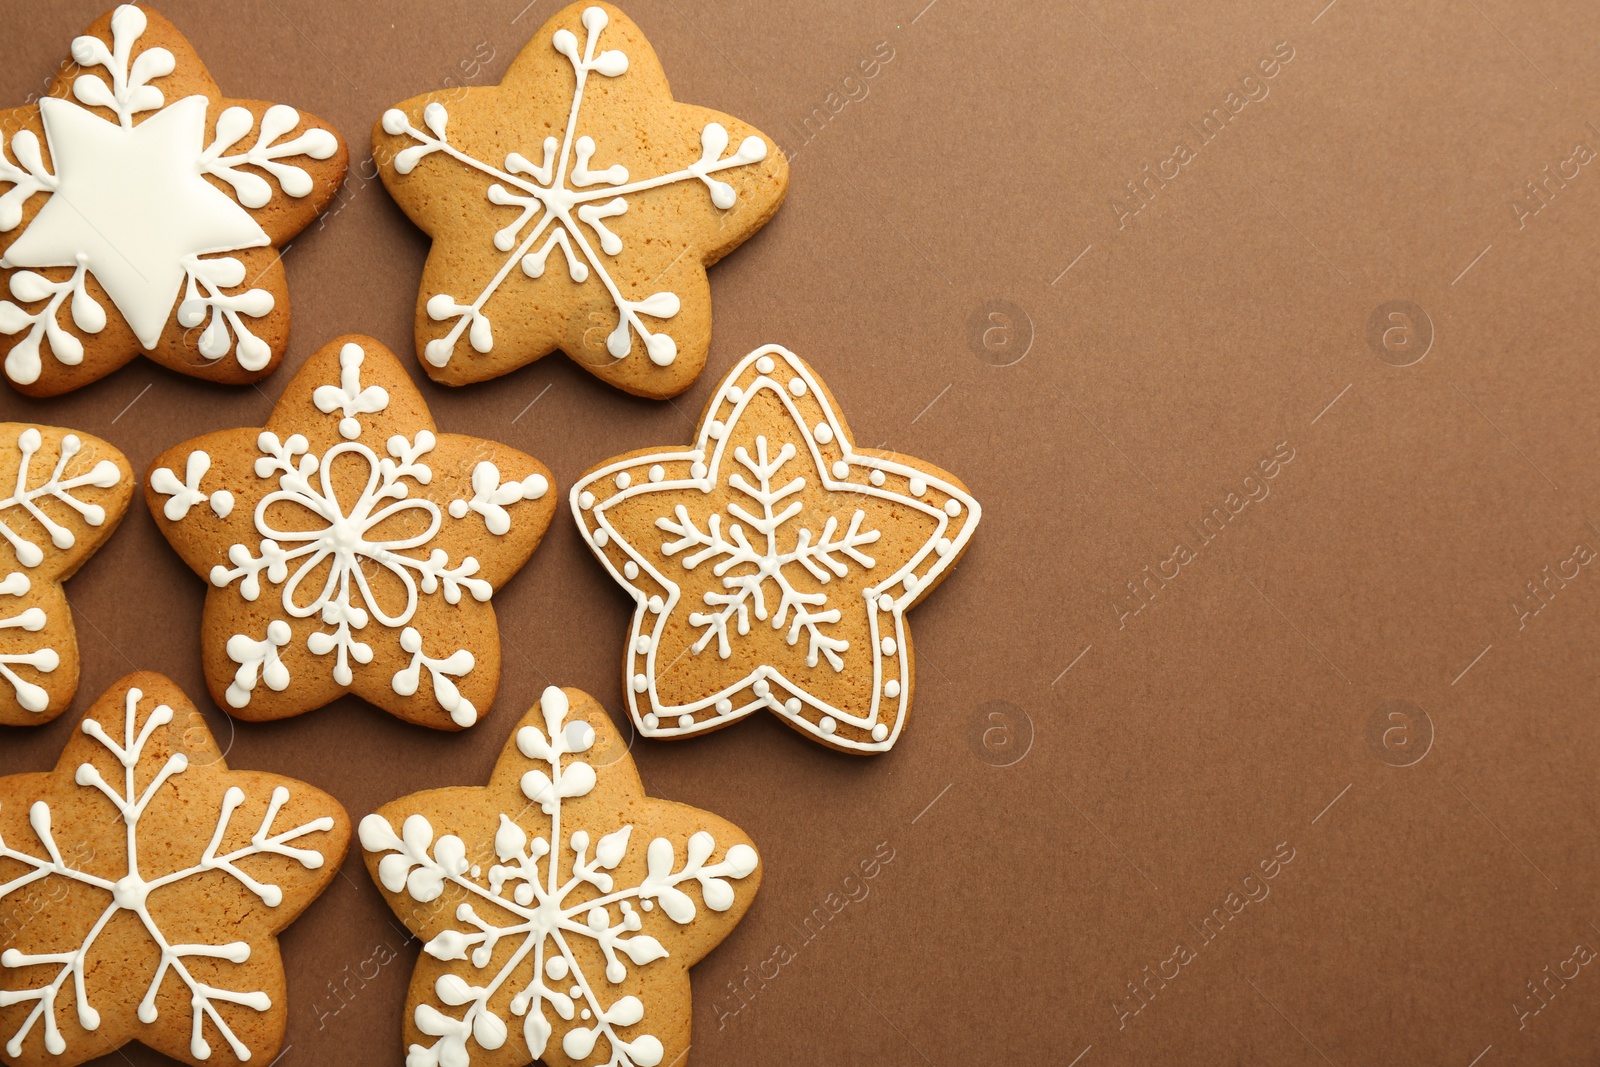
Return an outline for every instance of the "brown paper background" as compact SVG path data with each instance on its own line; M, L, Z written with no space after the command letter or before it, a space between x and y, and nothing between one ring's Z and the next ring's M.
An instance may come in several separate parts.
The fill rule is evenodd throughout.
M1515 1006L1580 943L1600 949L1597 796L1600 573L1588 566L1521 627L1510 602L1582 542L1600 549L1600 367L1595 352L1600 162L1587 166L1521 227L1510 203L1582 141L1600 149L1600 8L1568 0L1006 2L894 0L802 5L635 0L629 8L661 55L677 96L751 120L792 154L789 202L766 229L712 272L716 329L706 376L676 402L642 402L600 385L561 356L459 392L422 383L441 429L493 436L544 460L564 491L589 464L634 448L682 443L717 376L761 342L789 345L822 373L864 445L905 450L956 472L987 508L972 549L949 582L911 615L919 673L912 723L892 754L865 761L822 750L765 716L694 742L634 746L650 793L710 808L744 827L763 849L767 880L744 924L695 971L694 1062L712 1064L1580 1064L1600 1055L1600 966L1587 966L1519 1029ZM628 603L589 557L564 513L528 567L497 596L507 664L495 710L463 737L412 728L353 700L276 725L233 724L205 698L196 644L203 593L137 503L119 533L67 586L82 642L83 682L73 710L46 728L0 732L0 773L48 768L91 699L135 667L166 672L204 707L232 765L296 775L336 794L356 817L407 791L485 780L510 726L549 682L583 687L616 712ZM294 103L335 123L363 159L368 128L386 105L445 84L491 84L557 4L249 2L163 4L230 95ZM123 447L138 470L167 446L205 431L262 423L294 369L329 337L359 330L411 356L411 314L426 244L358 162L338 204L287 253L294 330L286 365L256 389L212 387L138 362L92 387L47 403L0 392L0 416L77 427ZM292 1001L284 1065L397 1062L403 994L414 953L352 855L332 887L283 938ZM0 101L40 92L97 3L9 4L0 53ZM1115 604L1283 441L1296 457L1143 611L1120 622ZM1366 339L1373 310L1399 299L1421 307L1434 336L1422 361L1395 368ZM1286 40L1295 58L1208 144L1195 126ZM1210 944L1197 929L1283 841L1295 857ZM1123 227L1109 203L1183 141L1196 157ZM1116 1008L1182 941L1196 957L1120 1027ZM878 847L894 856L869 883L844 882ZM1383 744L1387 700L1420 707ZM804 918L857 895L806 941ZM781 942L795 953L763 986L759 971ZM866 82L857 65L877 52L894 57ZM135 1045L103 1063L156 1061Z

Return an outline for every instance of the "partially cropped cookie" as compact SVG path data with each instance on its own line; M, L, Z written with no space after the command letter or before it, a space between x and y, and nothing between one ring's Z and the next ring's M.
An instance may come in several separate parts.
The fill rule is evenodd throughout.
M434 789L394 801L361 821L360 837L370 871L397 917L423 942L405 1008L406 1067L518 1067L538 1058L550 1064L683 1067L689 1060L691 1014L689 968L732 932L759 888L758 854L747 836L734 825L702 810L646 796L627 745L597 702L579 690L550 687L508 740L487 786Z
M76 693L79 675L78 647L71 609L61 586L111 535L127 511L133 490L133 474L125 455L101 439L65 429L21 423L0 423L0 725L34 725L52 720L66 708Z
M329 125L288 105L225 98L192 47L173 25L153 10L124 3L76 38L47 95L36 104L0 112L0 298L0 350L6 379L20 391L34 396L54 396L99 379L142 353L171 370L219 382L247 383L270 374L285 350L289 325L286 278L278 252L331 200L346 170L347 148Z
M53 771L0 777L0 907L24 921L0 923L0 1050L14 1067L71 1067L136 1041L189 1064L271 1063L282 1042L287 1016L284 975L276 937L328 886L344 857L350 836L349 818L334 798L300 781L262 772L229 770L200 712L172 682L158 674L136 673L121 680L89 708Z
M911 640L905 613L943 580L965 550L981 515L978 503L955 477L919 459L857 447L830 394L810 366L780 346L766 346L740 361L710 399L692 445L626 454L589 471L571 490L571 507L585 540L610 573L637 601L623 657L629 709L642 734L657 738L682 738L718 729L763 708L824 745L855 753L885 752L897 741L911 706L913 683Z
M217 702L245 720L279 719L312 710L349 691L410 722L442 729L470 727L494 700L500 669L499 633L490 597L532 556L555 511L555 490L547 467L520 451L485 439L437 431L425 402L394 354L371 338L352 335L335 340L311 356L288 385L265 426L212 433L171 448L151 465L145 499L161 530L191 568L209 584L200 641L208 686Z
M597 377L631 393L658 398L674 396L691 385L704 366L712 327L706 269L748 238L775 214L787 190L787 162L768 137L731 116L674 101L658 58L638 27L612 5L579 3L558 12L535 34L497 87L439 90L404 102L383 115L372 136L381 179L404 211L433 238L416 307L416 345L426 371L441 383L460 384L494 378L561 348Z

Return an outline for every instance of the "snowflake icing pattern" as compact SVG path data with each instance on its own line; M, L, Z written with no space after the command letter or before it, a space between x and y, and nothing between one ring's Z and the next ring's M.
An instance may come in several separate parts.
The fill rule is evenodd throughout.
M423 109L423 130L416 127L401 109L385 112L381 127L392 136L405 135L418 143L397 153L393 166L400 175L409 174L423 157L440 151L495 180L486 190L491 203L518 209L517 217L493 235L493 247L509 256L482 292L467 305L446 293L432 295L425 308L434 321L456 320L447 334L426 344L424 358L436 368L447 365L463 332L477 353L492 351L494 334L484 306L516 266L531 280L542 277L551 252L560 248L571 280L581 284L593 274L605 286L620 319L605 343L610 356L620 360L630 354L634 332L643 340L648 358L658 366L669 366L677 357L677 344L668 333L652 333L643 318L670 319L680 311L680 298L672 292L657 292L639 301L627 298L607 268L607 259L622 254L624 242L603 221L627 212L630 194L690 180L703 181L716 208L732 209L738 196L732 186L711 176L718 172L763 161L768 153L767 143L757 136L747 136L733 153L723 156L730 139L726 127L710 121L701 131L702 157L676 171L634 181L624 166L590 167L599 148L590 135L577 136L584 87L591 74L613 79L627 72L629 59L621 50L595 51L610 16L600 7L588 7L580 17L587 36L580 50L576 35L564 27L553 34L552 44L573 66L575 83L563 138L546 137L536 155L543 160L537 164L518 151L508 152L501 168L462 152L448 141L449 109L435 100Z
M704 603L714 610L689 614L690 625L705 628L690 648L698 655L715 636L721 658L732 655L728 626L733 621L739 634L749 635L751 615L780 631L790 619L785 639L793 646L803 632L807 635L807 666L817 667L820 653L835 671L843 671L848 641L827 636L821 625L840 622L841 609L828 607L828 593L796 590L784 569L801 566L821 583L849 574L849 560L866 570L875 567L875 560L860 549L880 539L879 530L862 530L865 513L857 508L841 534L838 516L829 515L815 542L810 527L799 526L791 550L779 551L779 532L805 509L799 500L778 509L785 499L804 490L805 480L800 475L774 488L775 478L798 452L793 442L784 442L776 457L769 459L767 438L757 436L755 458L741 445L733 456L757 480L754 485L736 470L727 481L730 487L752 500L761 510L757 515L736 500L726 506L735 522L724 525L720 514L711 514L702 532L684 505L676 505L673 518L657 519L657 526L676 538L662 544L663 555L683 554L683 566L691 571L709 560L727 592L705 591ZM779 602L770 610L763 589L770 582L776 587ZM744 526L755 532L754 545Z
M260 825L244 847L218 853L237 809L247 798L239 787L230 787L223 796L212 837L194 865L146 880L139 871L140 819L166 782L190 769L187 756L173 752L143 790L136 788L135 771L154 732L173 722L174 710L165 703L156 705L139 725L137 708L144 695L137 687L126 691L125 731L120 743L107 734L98 721L86 717L81 728L124 768L122 780L108 783L93 763L81 763L73 779L81 788L97 790L108 799L127 830L126 874L115 880L81 870L68 862L56 840L50 805L41 799L30 806L28 820L45 853L37 856L0 840L0 858L20 862L28 870L0 886L0 899L52 875L106 892L111 898L77 949L65 952L28 953L12 947L0 954L0 968L11 970L39 967L58 968L52 981L39 987L12 989L0 987L0 1008L33 1002L33 1007L4 1047L8 1056L19 1057L30 1032L42 1020L44 1048L56 1057L67 1050L56 1020L56 1001L70 981L79 1025L91 1032L98 1029L102 1018L85 990L91 950L100 934L120 912L132 912L162 955L136 1013L140 1022L149 1025L158 1019L157 996L169 972L187 987L193 1016L189 1051L199 1060L209 1060L212 1050L204 1034L208 1020L240 1061L252 1055L223 1018L218 1004L234 1004L262 1013L273 1006L266 992L229 990L197 979L185 961L197 958L243 963L252 956L250 943L190 944L169 942L146 906L149 896L161 888L215 870L230 877L269 908L279 907L285 896L278 886L255 879L237 864L256 856L279 856L312 870L324 866L322 852L290 844L308 835L333 830L335 819L325 816L288 830L274 830L278 814L291 795L285 786L275 787Z
M79 68L106 72L80 74L71 84L73 100L47 96L38 103L54 170L46 166L38 136L27 128L12 135L8 160L0 138L0 185L12 186L0 198L0 234L20 225L26 201L38 192L50 195L44 206L0 259L0 268L72 268L71 276L57 281L31 270L15 270L10 277L10 300L0 301L0 334L24 336L12 345L3 365L7 376L20 386L35 383L42 372L44 347L64 366L77 366L84 360L84 342L61 327L63 303L78 331L97 336L107 325L106 311L86 287L86 276L93 274L146 351L156 347L182 291L176 319L186 329L206 324L196 346L204 360L216 362L232 351L244 371L262 371L274 357L271 348L244 320L270 315L275 303L272 293L259 287L228 294L246 282L247 268L238 258L214 254L271 245L272 240L246 209L265 208L275 197L264 171L287 197L305 198L317 187L308 171L285 160L297 156L326 161L339 150L336 135L315 126L285 140L301 123L299 111L282 104L268 108L259 122L247 107L230 106L217 115L210 144L205 143L209 98L194 94L169 104L154 82L175 72L177 59L166 47L135 49L149 22L141 8L124 3L110 17L111 45L90 34L75 38L70 53ZM232 198L205 179L213 175L233 188ZM110 109L117 121L106 121L93 108ZM43 303L31 312L20 305ZM243 145L254 128L254 144Z
M470 980L452 971L439 976L433 992L449 1012L421 1002L414 1013L416 1028L437 1041L409 1047L407 1067L467 1067L470 1041L489 1051L505 1045L508 1027L489 1002L510 987L509 1013L523 1018L523 1034L531 1058L543 1056L557 1025L565 1028L560 1050L574 1061L587 1062L602 1038L607 1042L607 1067L656 1067L664 1057L663 1042L647 1031L625 1039L617 1030L646 1022L646 1005L630 993L603 1004L606 988L584 972L571 946L581 937L604 954L606 982L621 986L630 972L670 955L657 938L641 932L643 911L659 910L680 927L695 921L696 903L678 886L697 882L705 906L720 913L734 907L735 891L728 881L749 877L759 862L754 848L742 843L730 847L720 861L709 862L717 846L713 835L702 830L689 837L681 869L671 840L656 836L646 848L646 875L637 886L618 886L611 873L627 856L634 827L629 823L592 841L587 830L574 830L562 845L562 802L589 794L598 781L594 766L574 758L596 746L595 730L579 717L568 722L569 698L553 686L540 697L544 729L529 724L516 731L515 748L535 765L521 776L520 792L550 818L548 836L532 835L502 812L492 843L498 862L484 871L469 860L464 840L450 833L435 839L433 825L421 814L407 816L398 835L384 816L368 815L360 824L360 841L368 852L382 855L376 874L385 889L423 904L437 900L449 886L467 895L454 913L458 926L445 929L427 942L422 950L440 962L465 961L475 973ZM515 939L518 947L504 964L489 973L495 950L502 939Z
M391 398L382 386L361 384L361 368L367 353L360 343L346 342L339 351L340 383L319 385L312 393L313 406L325 415L337 415L341 441L317 455L304 435L261 430L256 441L255 477L278 485L258 501L253 513L256 545L234 542L227 550L228 565L213 565L207 578L216 589L235 585L245 602L261 598L263 581L280 586L284 617L271 620L260 637L239 633L229 638L225 651L238 668L224 695L229 707L247 708L258 683L282 693L292 680L281 651L292 639L290 620L315 619L328 628L309 633L305 645L316 657L333 656L333 680L350 687L357 667L374 661L373 647L362 637L373 622L398 632L398 643L411 662L392 677L392 691L407 698L418 692L425 669L436 700L458 727L474 725L479 711L455 683L473 670L476 658L465 648L430 657L420 630L411 624L423 597L441 595L447 604L490 601L494 587L480 575L480 560L468 554L453 565L445 549L430 546L448 517L458 522L476 513L492 535L505 535L512 526L508 506L545 497L550 485L542 473L504 483L494 462L478 461L471 472L472 497L452 500L445 506L416 493L434 480L427 458L438 442L432 430L389 436L382 457L362 440L361 416L385 413ZM183 479L165 466L151 472L150 487L168 498L161 512L176 523L203 502L221 519L230 514L236 501L226 488L205 492L200 485L213 464L210 454L198 449L188 455ZM342 499L332 477L333 465L346 455L364 465L367 477L356 500ZM376 567L404 593L404 600L391 603L372 585L370 567ZM423 522L420 531L395 533L408 515Z
M79 499L73 492L85 488L110 488L121 482L121 469L109 459L99 461L88 471L67 477L66 470L84 444L75 433L62 436L57 462L46 478L31 486L33 458L45 444L39 428L29 426L20 430L17 437L19 457L15 481L8 496L0 499L0 537L8 543L21 567L38 568L46 559L46 550L36 541L16 529L13 511L25 513L48 534L51 547L59 553L72 549L77 543L77 535L42 509L39 502L53 500L72 510L90 527L102 527L108 516L104 506ZM49 675L60 665L60 654L53 648L45 647L22 652L0 654L0 676L11 686L18 704L29 713L43 713L52 700L47 689L16 674L16 668L27 667ZM18 629L35 634L48 625L47 611L35 604L11 614L15 609L0 607L0 629ZM13 571L0 578L0 596L23 598L34 591L34 582L26 571Z
M688 447L631 453L592 468L570 489L570 508L589 547L635 601L625 660L625 694L634 723L646 737L677 738L715 730L763 708L830 747L867 754L888 751L899 737L910 703L912 666L906 613L944 577L966 548L982 512L978 503L953 477L928 464L885 452L857 450L817 375L790 351L770 344L750 353L729 372L705 407L695 442Z

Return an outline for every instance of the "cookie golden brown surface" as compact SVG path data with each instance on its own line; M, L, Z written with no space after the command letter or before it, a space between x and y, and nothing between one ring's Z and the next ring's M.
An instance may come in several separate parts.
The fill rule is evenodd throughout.
M20 392L41 397L64 393L107 375L141 353L175 371L215 381L244 384L269 375L284 354L290 324L286 277L278 251L326 207L344 177L349 152L328 124L286 105L226 98L182 33L157 12L124 3L76 38L47 95L36 104L0 112L0 282L0 344L5 376Z
M626 744L598 703L582 691L550 687L514 730L486 787L439 788L396 800L361 821L360 836L370 873L398 918L423 942L406 1004L407 1067L517 1067L537 1058L552 1064L685 1064L690 1043L690 968L728 935L749 907L761 882L758 854L746 834L724 819L691 807L646 796Z
M300 715L349 691L408 721L442 729L470 727L493 703L500 670L499 632L490 596L529 559L556 509L553 479L542 463L513 448L475 437L437 432L428 407L395 356L374 339L354 335L336 339L311 356L288 385L265 426L216 432L178 445L153 461L145 497L163 535L209 587L200 640L209 690L218 703L242 719L265 720Z
M692 446L621 455L589 471L570 491L571 510L590 549L637 602L623 655L625 690L636 725L649 738L683 738L720 728L764 708L812 739L839 750L862 754L887 751L899 737L912 703L912 641L904 614L942 581L964 552L981 516L979 504L954 476L916 458L855 447L849 428L816 372L781 346L766 346L741 359L711 396Z
M21 423L0 423L0 725L34 725L52 720L68 706L77 690L79 674L78 648L72 613L62 585L111 535L127 511L133 492L134 475L124 454L101 439L66 429Z
M135 1040L185 1063L206 1064L271 1063L282 1041L287 1015L284 972L276 937L329 884L345 854L351 830L345 811L332 797L299 781L263 772L229 770L200 712L173 683L158 674L138 673L120 680L89 709L53 771L0 777L0 900L13 906L0 932L0 1053L15 1067L71 1067Z
M712 327L706 269L752 235L775 214L786 192L788 163L769 138L731 116L674 101L659 61L637 25L611 5L579 3L558 12L534 35L498 86L441 90L407 100L384 114L372 136L382 181L404 211L433 239L416 306L416 344L423 367L439 382L458 384L492 379L561 348L597 377L631 393L656 398L675 396L691 385L704 366Z

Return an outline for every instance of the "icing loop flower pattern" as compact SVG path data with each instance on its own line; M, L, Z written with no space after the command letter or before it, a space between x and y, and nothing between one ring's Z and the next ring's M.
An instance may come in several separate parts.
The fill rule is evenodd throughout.
M72 616L61 585L114 531L131 499L133 477L125 457L104 441L65 430L15 423L0 423L0 726L43 723L63 711L75 693L78 675L77 648Z
M0 902L48 892L52 901L92 901L86 923L65 942L42 921L0 926L0 1031L6 1055L14 1059L40 1047L54 1063L77 1064L134 1039L189 1062L237 1062L275 1055L285 1016L275 935L332 879L349 840L348 820L333 798L289 778L228 770L198 712L165 677L147 674L125 678L90 709L53 773L0 778ZM201 928L207 914L223 916L215 931Z
M337 135L287 105L227 105L192 49L162 17L126 3L72 42L71 61L39 104L0 115L0 130L16 130L0 147L0 256L10 298L0 301L6 377L24 392L50 396L92 381L143 351L176 370L225 381L251 381L267 373L282 351L287 311L274 295L284 278L270 247L285 243L329 201L343 174L345 151Z
M884 752L897 740L909 709L912 689L910 639L904 614L944 578L968 544L981 513L978 503L952 476L918 460L855 448L821 381L798 357L775 345L753 352L735 367L710 401L693 447L618 458L589 472L571 490L571 508L590 549L636 600L626 659L626 691L635 723L648 736L674 739L716 729L765 707L816 741L851 752Z
M736 139L729 127L743 125L713 112L672 104L653 54L631 22L608 5L576 5L555 16L535 37L501 86L463 101L449 93L424 96L386 111L374 136L381 176L399 202L438 242L419 300L418 345L430 374L449 382L481 381L565 345L595 373L634 392L667 397L687 387L702 367L707 343L698 314L674 331L688 291L701 303L705 266L747 237L778 207L786 171L780 156L763 170L770 144L753 132ZM629 231L618 221L657 190L669 196L678 214L712 223L692 258L689 247ZM577 346L565 335L506 343L496 335L496 308L509 308L518 325L527 313L508 301L554 309L573 302L588 314ZM461 221L434 216L434 198L411 192L445 173L475 189L482 227L460 235L448 229ZM486 94L519 94L519 110L534 120L516 136L503 132L504 112L494 112L494 129L484 128L473 105ZM463 256L493 257L498 267L485 276L458 276L445 267ZM551 259L558 251L569 286L544 278ZM631 137L620 131L646 123L649 111L669 117ZM686 154L678 144L692 128L699 155ZM734 213L742 195L754 199L748 211ZM514 285L517 273L536 283L532 289ZM636 338L649 364L638 364ZM656 285L681 280L684 290ZM698 202L682 195L697 190Z
M396 912L425 942L414 986L406 1067L464 1067L488 1053L488 1063L520 1064L557 1050L574 1063L648 1067L679 1061L688 1044L688 983L640 978L656 969L685 969L733 928L756 889L757 853L737 829L706 813L645 798L627 754L604 712L582 693L550 687L513 735L487 788L435 791L396 801L361 821L360 838L371 870ZM645 1000L638 994L677 988L682 997ZM469 855L468 842L482 841L485 855ZM668 828L675 822L696 828L681 835Z
M265 429L232 431L180 446L158 461L149 478L152 506L166 521L162 528L215 590L207 603L209 632L213 617L227 616L226 660L207 658L230 674L208 673L221 700L246 717L279 717L318 705L350 689L405 717L432 725L470 727L494 694L498 647L436 646L440 626L456 636L493 621L487 605L495 588L533 551L553 512L548 473L536 460L478 439L436 434L419 398L390 353L365 338L331 344L304 366Z

